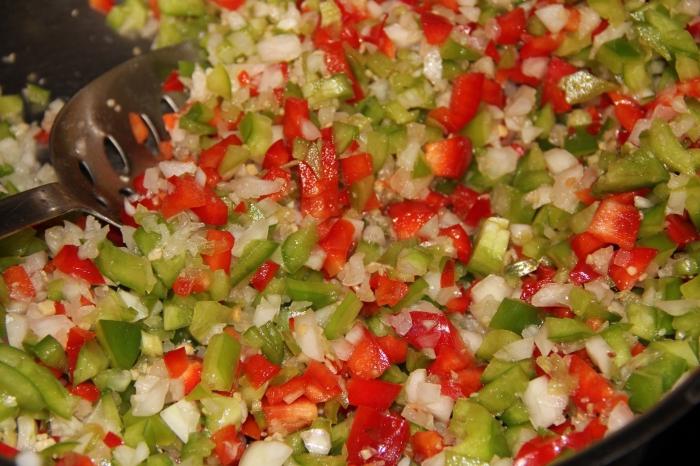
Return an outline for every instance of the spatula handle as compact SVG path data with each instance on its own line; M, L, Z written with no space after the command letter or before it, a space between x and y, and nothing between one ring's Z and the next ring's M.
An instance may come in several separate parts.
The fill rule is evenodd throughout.
M50 183L4 198L0 200L0 238L10 235L24 228L50 220L74 210L82 209L83 205L72 196L58 183Z

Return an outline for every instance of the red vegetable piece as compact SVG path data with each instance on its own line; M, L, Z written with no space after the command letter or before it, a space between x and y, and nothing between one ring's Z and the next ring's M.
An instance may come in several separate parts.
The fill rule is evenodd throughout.
M93 404L99 400L101 395L100 391L93 383L88 381L77 385L70 388L70 393L74 395L78 396L88 401Z
M347 366L351 374L355 377L366 379L373 379L382 375L390 367L390 362L388 357L376 340L377 339L366 330L364 336L356 345L347 363Z
M582 232L582 233L573 235L570 240L571 246L573 251L579 260L584 261L589 254L606 245L606 242L602 241L592 234L588 232Z
M179 348L166 352L163 357L166 367L171 378L178 378L186 371L189 366L188 356L184 347Z
M232 256L231 252L234 245L235 240L232 234L227 231L211 229L207 231L206 239L212 244L209 254L203 254L202 258L204 262L212 271L223 270L227 273L229 273Z
M389 334L384 336L378 337L376 339L383 352L386 354L391 364L400 364L406 361L408 347L408 343L403 339Z
M584 260L579 260L569 274L569 278L572 283L579 285L589 282L596 279L601 275L590 266Z
M165 196L162 200L160 209L165 218L169 218L187 209L191 209L204 206L209 201L209 197L202 186L197 183L192 175L185 175L181 177L173 177L169 179L169 182L174 185L173 191Z
M561 113L571 110L571 105L566 100L564 91L559 86L561 79L577 71L576 67L557 57L553 57L550 61L543 83L542 98L542 104L551 103L554 113Z
M57 269L66 274L86 281L92 285L99 285L105 283L104 279L93 261L89 259L81 259L78 254L79 248L74 245L64 245L54 258L53 263Z
M230 135L208 148L201 151L198 160L199 167L206 168L218 169L218 168L226 153L226 150L232 145L240 145L241 141L236 135Z
M423 12L420 16L421 23L427 42L432 45L441 45L449 36L452 30L453 25L448 19L440 15L428 12Z
M353 224L347 220L343 219L339 219L333 225L325 237L319 242L319 246L326 252L326 256L323 267L324 270L329 277L334 277L342 268L346 262L354 238L355 228Z
M365 178L373 173L372 157L367 153L360 153L340 160L340 164L346 184L350 185Z
M269 147L264 157L262 165L264 169L269 169L282 166L291 160L291 155L284 141L282 140L278 140Z
M376 304L380 306L394 306L408 293L408 285L398 280L391 279L383 275L377 275L376 281L378 285L374 288L374 292L376 300Z
M669 214L666 218L666 230L670 239L676 243L679 247L683 247L689 243L700 239L700 235L693 224L685 216L676 214Z
M593 367L576 354L572 354L569 368L569 372L578 379L578 386L572 395L572 399L575 405L582 411L587 412L591 408L595 414L606 415L614 408L616 404L622 401L627 402L627 395L616 392L607 379L596 371Z
M102 440L109 448L115 448L123 444L123 441L121 437L113 432L109 431L105 435Z
M268 425L267 430L270 434L278 433L287 434L292 433L309 426L318 416L318 408L314 403L303 397L289 404L270 405L263 403L262 409Z
M623 249L616 251L610 263L608 270L608 274L620 291L631 289L645 271L657 253L657 249L640 247L629 250Z
M288 97L285 102L284 108L283 125L283 133L285 138L289 143L293 142L294 138L299 137L303 139L303 134L302 127L305 122L309 121L309 111L308 102L304 99L293 97Z
M481 102L484 77L483 73L470 73L460 74L453 82L453 86L449 109L454 117L454 121L459 130L470 121L475 115Z
M387 214L391 219L394 230L398 239L406 239L415 236L423 225L435 215L435 210L428 205L425 201L407 200L389 205L387 210Z
M272 261L268 260L261 264L253 275L250 280L250 284L257 290L261 292L265 289L267 285L274 277L276 273L280 266L276 263Z
M441 176L447 178L457 179L461 178L471 163L472 157L472 147L471 142L467 138L460 136L455 136L447 139L433 142L426 144L424 148L426 162L435 176Z
M639 228L641 223L640 213L634 205L624 204L614 199L608 198L601 201L588 228L588 232L603 242L615 244L625 249L633 249Z
M374 408L361 406L357 409L346 445L348 452L348 463L358 465L382 461L385 466L396 466L409 440L409 423L398 414L378 410ZM370 458L366 458L363 453L369 451L373 453Z
M521 8L514 8L513 10L497 17L496 20L499 26L500 32L496 40L497 45L512 45L517 43L525 30L526 20L525 10Z
M3 279L9 291L10 297L15 300L24 300L35 297L36 292L34 286L26 270L20 265L14 265L5 269L2 273Z
M303 377L306 384L304 390L305 396L310 400L316 403L324 402L332 399L340 395L342 391L338 383L337 377L322 363L315 361L311 361L308 365Z
M441 452L444 448L443 438L440 434L434 431L417 431L411 438L411 444L413 452L413 459L420 462Z
M96 337L94 333L76 326L71 328L69 331L65 350L67 358L69 373L71 377L75 368L80 350L85 343Z
M472 251L472 245L468 235L462 226L458 224L442 229L441 228L439 234L442 236L447 236L452 238L455 249L457 253L457 257L461 262L466 263L469 261Z
M245 2L245 0L208 0L222 8L229 10L235 10L241 7Z
M401 385L383 381L378 379L373 379L369 380L357 378L351 378L347 383L348 396L350 404L356 406L365 406L381 410L389 409L401 390Z
M228 466L237 464L241 458L245 449L246 443L244 437L236 431L235 425L228 425L213 433L211 438L214 443L214 451L219 462L223 466Z
M55 464L58 466L94 466L94 464L90 458L91 457L74 452L68 452L63 455Z

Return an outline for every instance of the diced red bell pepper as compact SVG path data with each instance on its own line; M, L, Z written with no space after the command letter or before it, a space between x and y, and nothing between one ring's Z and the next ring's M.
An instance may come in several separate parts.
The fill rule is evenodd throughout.
M291 176L290 172L279 167L271 167L263 177L266 180L276 180L282 183L278 192L263 196L263 198L269 198L275 201L279 201L289 194L291 187Z
M306 384L304 394L310 400L316 403L326 402L340 395L342 391L338 383L337 376L330 371L324 364L316 361L310 361L305 372L303 377Z
M387 335L376 338L377 342L383 351L387 356L391 364L400 364L406 361L408 347L408 343L404 340L388 333Z
M179 347L179 348L166 352L163 357L164 363L169 374L170 378L178 378L186 371L189 366L189 360L186 351L184 347Z
M100 400L101 394L100 390L96 387L94 383L87 381L70 388L70 393L74 395L78 396L88 401L93 404Z
M191 209L204 224L215 226L225 225L228 220L228 207L225 202L214 193L210 187L205 187L204 190L206 198L204 205L197 207L192 207Z
M440 279L440 287L445 288L450 287L455 285L455 264L454 260L450 259L445 262Z
M440 229L439 234L442 236L447 236L452 238L455 249L457 253L457 257L461 262L466 263L469 261L472 251L472 245L468 235L462 226L458 224L449 227Z
M571 282L577 285L582 285L596 279L600 277L600 274L596 271L581 258L574 267L569 274L569 278Z
M433 142L426 144L424 148L426 162L435 176L439 176L447 178L460 179L470 165L472 158L472 147L471 142L467 138L460 136L454 136L447 139Z
M528 276L524 278L521 288L521 299L527 302L530 302L532 296L540 290L544 285L552 282L553 278L556 273L556 269L542 266L537 269L534 276Z
M356 345L347 363L347 366L351 374L355 377L366 379L373 379L379 377L389 368L390 364L389 358L384 352L374 336L366 330L363 337Z
M268 425L267 430L269 434L280 433L284 435L295 432L311 425L318 416L318 408L314 403L303 397L301 397L292 403L286 404L271 405L264 403L262 407L264 415Z
M241 141L236 135L230 135L208 148L201 151L198 160L198 165L203 168L207 168L218 169L218 168L226 153L226 150L232 145L240 145Z
M369 380L357 378L352 378L347 382L348 398L350 404L356 406L365 406L374 408L380 410L385 410L390 407L400 392L402 387L401 385L383 381L378 379L371 379Z
M165 196L162 200L160 209L163 216L167 219L187 209L191 209L204 206L209 201L209 197L202 186L197 183L192 175L185 175L181 177L172 177L168 180L174 187L173 191Z
M435 431L417 431L410 439L413 452L413 459L419 463L440 453L445 447L442 436Z
M500 108L504 108L506 101L505 94L501 85L496 80L488 78L484 78L484 81L482 91L482 99L485 103L496 106Z
M441 45L449 36L452 30L453 25L448 19L440 15L428 12L423 12L420 16L421 23L427 42L432 45Z
M65 349L67 358L69 374L71 377L75 368L80 351L83 345L96 337L94 333L76 326L71 328L68 333L67 341Z
M297 376L282 384L268 387L265 396L267 400L271 405L285 403L289 404L305 394L307 383L306 378L302 376Z
M264 169L270 169L274 167L279 167L285 164L291 160L291 154L284 141L285 140L278 140L269 147L264 157L262 165Z
M615 284L619 291L630 290L634 285L645 272L647 268L657 253L657 249L638 247L630 250L622 249L616 251L610 263L608 270L608 274Z
M235 10L241 7L245 2L245 0L209 0L220 7L229 10Z
M404 201L392 204L387 209L387 215L391 218L394 231L398 239L407 239L415 236L424 224L430 220L436 213L425 201L406 200Z
M231 252L234 245L235 239L231 233L227 231L211 229L207 231L206 237L212 246L208 255L203 253L202 258L204 262L212 271L223 270L228 273L230 269L232 254Z
M241 427L241 432L246 436L255 440L260 440L262 437L262 433L260 428L256 421L254 416L249 415L244 422Z
M199 293L206 291L209 287L211 280L209 273L205 269L188 267L182 270L172 285L173 292L177 295L182 296Z
M578 386L572 394L572 400L577 407L584 412L589 412L592 408L592 412L599 415L607 415L615 406L618 402L622 401L627 402L627 395L617 392L603 375L599 374L595 369L576 354L572 354L569 366L569 372L578 379Z
M113 432L109 431L105 435L102 440L105 445L110 448L116 448L124 443L122 438L118 435Z
M391 279L383 275L376 275L376 287L373 287L377 305L382 306L394 306L408 293L408 285L398 280Z
M522 35L525 30L526 20L525 10L521 8L514 8L513 10L497 17L496 20L499 26L500 32L495 42L499 45L513 45L520 41Z
M554 460L566 447L567 438L557 435L550 435L543 437L535 437L524 444L520 449L515 456L514 466L545 466Z
M19 450L3 442L0 442L0 456L9 459L13 459L19 454Z
M36 293L34 286L26 270L20 265L14 265L9 267L2 272L3 279L8 288L10 297L15 300L24 300L35 297Z
M530 36L526 38L524 36L524 44L520 51L520 59L523 60L534 57L541 57L550 56L559 46L563 39L563 35L548 34L541 36Z
M433 348L439 354L443 348L452 348L460 351L464 346L463 342L454 327L444 314L421 311L410 311L412 325L408 332L404 337L408 343L418 349Z
M56 462L56 466L94 466L93 461L88 456L74 452L67 452Z
M613 102L614 106L614 112L617 119L624 129L631 132L639 119L643 118L645 113L641 106L632 98L621 94L617 92L611 92L607 94Z
M243 372L254 387L258 388L278 374L281 369L278 365L274 364L262 355L257 354L249 357L243 362L242 367Z
M474 362L472 357L464 347L455 347L448 345L441 345L438 350L436 359L432 362L428 368L428 372L432 374L445 375L449 375L453 372L457 372L471 366Z
M679 247L683 247L689 243L700 239L700 235L693 224L685 216L676 214L670 214L666 216L666 230L669 237L672 241L676 243Z
M484 78L482 73L471 73L465 73L460 75L454 80L449 109L455 119L454 122L459 130L470 121L475 115L482 99L482 93Z
M189 394L201 381L201 374L203 366L201 360L194 358L188 360L188 366L185 371L178 378L183 381L185 395Z
M184 86L180 79L180 76L178 70L173 70L168 75L163 82L161 89L164 93L173 92L181 92L185 90Z
M357 465L382 462L385 466L396 466L408 443L410 434L409 429L409 423L398 414L378 410L374 408L361 406L356 411L349 436L346 443L348 452L348 464ZM367 459L366 452L371 452L372 456Z
M602 241L592 234L588 232L581 232L583 233L576 234L571 237L570 241L572 249L575 254L580 261L585 261L586 257L591 253L606 245L606 242Z
M214 443L214 451L219 462L223 466L228 466L237 464L241 458L245 449L246 443L244 437L236 431L235 425L228 425L213 433L211 438Z
M283 133L286 140L291 144L296 137L304 138L302 128L304 122L309 121L309 110L308 103L305 99L293 97L290 96L286 99L284 107L283 126Z
M105 283L104 279L93 261L89 259L81 259L78 254L79 248L74 245L64 245L53 260L53 264L57 269L66 274L86 281L92 285L99 285Z
M142 118L138 113L132 112L128 112L128 118L132 134L137 144L144 144L149 136L149 130Z
M115 0L89 0L89 6L94 10L102 14L107 15L115 5Z
M326 256L323 267L324 270L329 277L334 277L342 268L346 262L348 255L353 243L355 228L353 224L347 220L341 218L335 222L325 237L319 241L319 246L326 252Z
M273 279L278 270L280 266L276 263L272 261L268 260L261 264L251 278L250 281L251 286L260 292L264 290L269 282Z
M341 159L340 162L341 169L346 183L350 185L365 178L373 173L372 157L367 153L360 153L355 155Z
M369 35L364 39L376 45L378 49L388 57L392 59L395 59L396 50L395 46L384 30L384 24L386 20L386 14L384 20L379 24L377 24L371 28Z
M587 231L603 242L615 244L625 249L633 249L641 222L640 213L634 205L624 204L612 198L602 200L595 213Z
M543 83L542 100L542 104L551 103L555 113L562 113L570 110L572 105L567 102L564 91L559 86L561 79L577 71L576 67L557 57L553 57L550 61Z
M481 220L491 215L490 201L487 196L480 195L476 192L462 185L458 185L454 191L450 196L450 201L453 207L453 212L468 225L473 227L478 225Z

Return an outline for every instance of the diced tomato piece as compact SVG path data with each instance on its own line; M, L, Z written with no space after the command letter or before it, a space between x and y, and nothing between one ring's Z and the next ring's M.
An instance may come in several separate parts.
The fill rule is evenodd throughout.
M288 148L283 140L278 140L269 147L264 157L262 165L264 169L269 169L275 167L279 167L289 162L292 158Z
M408 344L405 340L389 334L388 335L377 337L377 342L383 351L387 356L391 364L400 364L406 361L408 348Z
M231 252L234 245L235 239L231 233L227 231L211 229L207 231L206 237L211 245L210 253L202 255L203 262L213 271L222 270L229 273L232 256Z
M525 30L526 20L525 10L521 8L514 8L513 10L496 18L500 31L498 38L496 39L496 43L500 45L512 45L520 41L522 35Z
M334 277L342 268L345 264L354 239L355 227L350 221L343 219L339 219L333 225L326 236L319 242L319 246L326 252L326 256L323 267L324 270L329 277Z
M471 163L472 157L472 147L471 142L467 138L460 136L453 136L448 139L432 142L425 145L425 158L426 162L435 176L441 176L447 178L457 179L461 178Z
M638 247L630 250L622 249L616 251L609 265L608 274L620 291L631 289L634 285L645 272L647 268L656 255L658 250L651 248Z
M603 375L599 374L595 369L576 354L572 354L569 366L569 372L578 379L578 386L572 395L572 399L578 408L583 411L588 412L590 408L596 414L603 415L607 415L618 402L622 401L627 402L627 395L617 392Z
M95 334L87 330L84 330L76 326L69 330L65 349L67 358L69 373L71 377L75 368L80 350L85 343L95 338Z
M222 466L236 465L241 458L245 449L246 442L242 435L237 432L235 425L228 425L213 433L211 438L214 443L214 450L217 458Z
M318 408L314 403L303 397L301 397L292 403L288 404L271 405L263 403L262 409L268 425L267 430L269 434L280 433L284 435L295 432L311 425L318 416Z
M204 206L209 201L209 197L202 187L197 183L192 175L187 175L180 177L173 177L169 179L169 182L174 185L173 191L165 196L162 200L160 209L165 218L169 218L185 210Z
M186 371L189 365L188 357L184 346L179 348L166 352L163 357L165 365L171 378L178 378Z
M35 289L30 277L22 265L14 265L9 267L2 272L3 279L9 291L10 297L15 300L24 300L32 298L36 295Z
M66 274L86 281L92 285L99 285L105 283L104 279L93 261L89 259L81 259L78 254L79 248L74 245L64 245L53 260L53 264L57 269Z
M389 358L378 343L373 335L366 330L364 336L356 345L347 363L347 366L351 374L355 377L366 379L373 379L379 377L389 368L390 364Z
M700 236L694 225L685 216L676 214L670 214L666 216L666 230L669 237L672 241L676 243L679 247L683 247L689 243L700 239Z
M407 293L408 291L408 285L398 280L391 279L383 275L377 275L376 282L377 280L377 285L374 289L375 296L377 305L382 306L393 306L400 302Z
M78 396L94 404L100 399L101 395L100 390L91 382L87 381L70 388L70 393L74 395Z
M421 23L427 42L432 45L441 45L449 36L452 30L453 25L448 19L440 15L428 12L423 12L420 16Z
M379 410L369 407L361 406L356 411L349 436L346 443L348 452L348 463L356 465L364 464L379 463L389 466L396 466L409 440L409 423L398 414ZM371 452L372 456L367 459L366 452Z
M348 398L350 404L356 406L366 406L382 410L388 409L393 403L400 392L402 387L401 385L383 381L378 379L371 379L369 380L357 378L352 378L347 382Z
M406 200L401 202L390 204L387 210L387 215L391 218L394 231L398 239L407 239L415 236L423 225L431 219L437 213L425 201Z
M209 0L220 7L229 10L235 10L241 7L245 2L245 0Z
M56 466L94 466L93 461L88 456L74 452L67 452L56 462Z
M569 278L571 282L577 285L581 285L587 283L600 277L600 274L596 271L581 258L574 267L569 274Z
M567 102L564 91L559 86L561 79L577 71L576 67L557 57L553 57L549 63L548 69L543 82L542 99L542 104L551 103L555 113L562 113L570 110L572 105Z
M602 200L595 213L587 231L601 241L618 245L622 248L627 249L633 249L641 222L640 213L634 205L624 204L610 198Z
M308 102L304 99L293 97L288 97L285 102L284 108L283 125L283 133L285 138L289 143L293 142L294 138L299 137L303 139L303 133L302 128L304 123L309 121L309 111Z
M344 178L347 184L350 185L365 178L373 173L372 157L367 153L360 153L340 160L340 163Z
M472 245L468 235L462 226L458 224L442 229L441 228L439 234L442 236L447 236L452 238L455 249L457 253L457 257L461 262L466 263L469 261L472 251Z
M268 260L261 264L253 275L250 280L250 284L257 290L261 292L265 289L267 285L274 277L278 270L280 266L276 263L272 261Z
M230 135L208 148L201 151L198 160L199 167L206 168L218 169L219 166L225 155L228 148L232 145L240 145L241 141L236 135Z
M411 438L411 444L413 452L413 459L419 462L436 455L444 449L443 437L438 433L434 431L417 431Z
M606 242L602 241L592 234L588 232L581 232L583 233L576 234L571 237L570 241L572 249L575 254L580 261L585 261L586 257L591 253L606 245Z
M116 448L124 443L122 438L118 435L113 432L109 431L105 435L102 440L105 445L110 448Z

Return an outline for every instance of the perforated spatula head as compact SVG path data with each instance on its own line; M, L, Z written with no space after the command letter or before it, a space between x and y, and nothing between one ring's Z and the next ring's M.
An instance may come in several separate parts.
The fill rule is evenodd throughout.
M49 220L74 210L84 211L114 225L119 225L120 212L124 204L124 196L129 196L133 178L157 162L158 143L167 136L162 120L162 113L177 110L176 97L162 93L162 82L181 60L195 61L199 55L195 45L185 44L161 49L138 56L123 63L97 78L78 92L63 108L56 117L51 133L50 144L51 159L59 182L46 185L0 200L0 238L26 227ZM140 144L134 138L128 114L136 114L142 119L149 131L148 142Z

